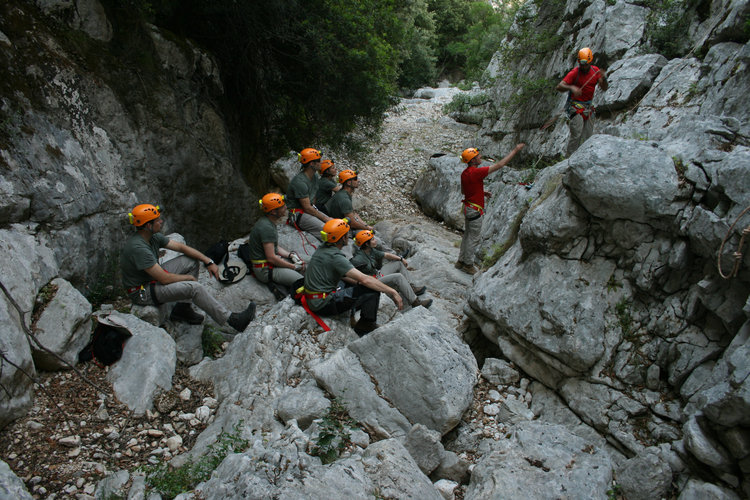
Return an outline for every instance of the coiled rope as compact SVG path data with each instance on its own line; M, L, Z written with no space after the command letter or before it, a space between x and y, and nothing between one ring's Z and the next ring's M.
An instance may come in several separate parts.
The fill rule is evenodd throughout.
M729 279L737 275L742 261L742 250L746 236L750 235L750 224L742 230L739 244L737 248L737 251L732 253L734 260L734 264L731 272L727 276L723 273L721 264L724 245L731 236L735 226L742 216L750 210L750 206L742 211L732 224L721 244L718 255L717 266L718 271L722 278Z

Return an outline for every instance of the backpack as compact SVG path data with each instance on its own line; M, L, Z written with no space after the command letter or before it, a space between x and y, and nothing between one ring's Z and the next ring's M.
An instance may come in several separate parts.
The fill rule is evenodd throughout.
M106 324L99 323L94 331L92 339L78 354L78 359L81 363L89 361L93 359L102 365L107 366L111 365L121 358L126 340L130 337L130 334Z
M222 240L210 247L204 254L212 260L218 265L222 263L225 264L228 257L228 250L229 244L226 240Z

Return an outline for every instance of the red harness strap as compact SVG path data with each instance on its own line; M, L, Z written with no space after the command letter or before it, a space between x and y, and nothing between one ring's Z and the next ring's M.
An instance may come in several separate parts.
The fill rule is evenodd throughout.
M315 313L311 310L307 303L307 295L309 294L302 293L300 298L302 305L305 310L318 324L318 325L322 327L325 332L330 331L330 329L324 321ZM314 295L310 293L311 297Z
M300 236L302 241L303 249L306 255L310 255L306 248L305 243L306 242L315 249L318 247L311 242L310 242L305 235L303 230L297 225L297 221L298 217L305 213L304 210L298 209L289 209L290 213L287 220L287 224L293 226L298 232Z

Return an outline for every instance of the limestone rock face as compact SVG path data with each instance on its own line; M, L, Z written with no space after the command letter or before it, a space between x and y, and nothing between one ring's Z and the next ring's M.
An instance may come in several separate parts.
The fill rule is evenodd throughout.
M114 364L107 375L107 380L111 382L116 396L138 415L142 415L153 407L153 402L157 393L170 390L177 359L175 342L163 329L155 327L131 315L114 312L99 320L112 326L127 330L132 336L125 343L121 359Z
M517 425L512 438L490 443L491 451L482 458L473 470L471 480L465 495L465 499L506 498L528 498L539 499L564 495L577 498L598 498L606 496L606 491L611 488L612 464L608 455L596 449L586 452L581 450L588 449L586 440L570 433L562 426L532 422Z
M32 10L19 7L8 13L13 29L5 32L12 45L3 59L8 79L26 81L28 92L4 97L3 113L10 116L8 134L24 139L3 144L0 159L4 166L0 222L6 228L29 221L42 224L36 237L49 242L62 276L77 286L94 281L110 262L116 262L120 246L129 233L127 214L136 203L161 204L168 227L180 228L192 245L202 247L223 236L212 232L220 219L239 234L249 229L250 222L236 206L250 206L257 200L232 165L232 151L223 119L212 98L223 93L217 66L210 56L193 45L169 40L153 28L154 58L163 65L164 78L154 77L147 82L139 80L136 72L123 73L121 64L108 69L104 76L77 65L81 57L71 57L42 22L34 22ZM73 3L46 2L50 15L66 17L59 9L74 11L88 31L101 32L107 21L97 0L79 0ZM210 83L206 88L199 88L198 81Z
M54 354L45 351L32 342L32 355L38 368L49 371L61 369L68 369L76 364L78 359L78 354L89 342L91 330L88 320L92 311L92 305L70 283L65 280L58 278L50 282L49 286L56 288L55 295L45 308L36 324L35 336L40 343Z

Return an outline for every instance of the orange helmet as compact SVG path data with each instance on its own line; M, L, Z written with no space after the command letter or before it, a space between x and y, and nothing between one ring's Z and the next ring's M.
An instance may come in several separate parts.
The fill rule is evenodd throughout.
M357 174L354 170L347 169L340 172L338 177L339 179L339 183L343 183L342 184L351 179L357 178Z
M331 219L325 223L321 233L323 241L329 243L334 243L338 241L349 232L350 228L347 219Z
M474 148L467 148L462 152L461 157L462 162L467 163L480 154L478 149Z
M317 160L321 158L321 152L313 148L304 148L298 155L299 160L303 165L308 163L311 161Z
M588 64L590 64L593 60L593 53L591 49L586 47L579 50L578 54L578 58L579 62L584 62L584 61Z
M334 161L329 159L321 160L321 165L320 172L322 175L325 171L334 166Z
M139 227L150 221L157 219L160 215L160 207L149 204L140 204L133 208L131 212L128 215L130 224Z
M260 207L263 212L269 212L277 208L281 207L285 205L284 196L277 193L268 193L262 197L262 198L259 202Z
M357 246L361 247L365 243L375 237L373 231L367 230L361 230L356 234L354 239Z

